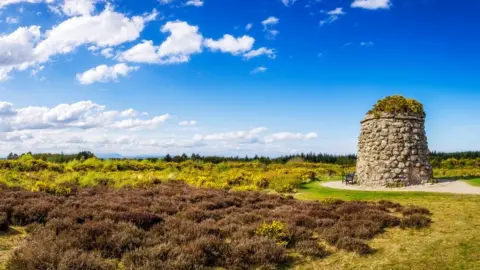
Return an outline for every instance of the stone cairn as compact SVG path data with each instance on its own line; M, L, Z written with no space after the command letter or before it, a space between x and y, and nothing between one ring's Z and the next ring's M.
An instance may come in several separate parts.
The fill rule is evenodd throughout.
M422 104L417 101L398 96L392 96L378 102L361 123L361 133L358 146L358 157L356 173L356 182L361 185L372 186L401 187L428 183L432 179L433 171L428 159L429 153L425 127L425 115Z

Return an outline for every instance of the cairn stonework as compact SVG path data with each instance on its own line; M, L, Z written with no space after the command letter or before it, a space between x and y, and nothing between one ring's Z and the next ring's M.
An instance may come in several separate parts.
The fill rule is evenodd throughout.
M432 167L428 161L429 152L425 128L425 116L418 114L397 114L385 113L377 114L369 113L361 123L361 134L359 138L356 182L361 185L370 186L378 186L397 187L424 184L430 181L432 177Z

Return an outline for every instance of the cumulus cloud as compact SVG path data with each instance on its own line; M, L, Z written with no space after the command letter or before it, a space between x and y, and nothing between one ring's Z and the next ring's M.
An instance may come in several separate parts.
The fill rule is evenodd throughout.
M245 28L246 31L250 31L253 27L253 25L254 24L250 23L246 25Z
M70 18L53 27L44 34L40 33L40 26L21 27L7 35L0 35L0 81L8 79L10 73L14 70L18 70L22 71L28 68L38 66L45 62L49 61L54 55L73 53L79 46L86 45L98 49L107 49L101 52L110 57L108 53L108 48L114 47L127 42L136 40L144 28L146 23L154 19L158 15L155 10L151 13L140 16L127 17L123 14L115 12L111 6L107 5L105 9L100 14L92 16L80 16Z
M340 16L347 14L342 10L344 9L339 7L335 9L327 12L326 11L327 17L327 18L323 20L320 21L320 26L323 26L327 24L330 24L338 20Z
M162 43L158 46L155 46L151 40L145 41L136 45L130 49L124 52L119 55L119 60L138 63L165 64L183 63L189 61L191 55L202 52L202 47L203 37L199 32L198 27L190 25L186 22L180 21L171 21L173 22L168 22L160 29L165 33L170 33L170 36Z
M261 48L254 50L252 50L244 54L244 58L248 60L249 59L265 55L272 59L275 59L276 57L275 51L272 49L267 48L265 47L261 47Z
M48 3L52 3L56 0L0 0L0 8L10 5L14 4L27 3L41 3L43 2Z
M120 76L127 76L130 72L135 71L140 68L136 66L129 66L123 63L121 63L113 66L101 65L86 71L82 73L77 74L76 79L82 84L92 84L96 82L100 82L104 83L112 81L117 81Z
M41 34L39 26L33 26L29 27L20 27L15 31L8 35L0 35L0 81L8 79L11 71L15 69L24 70L30 66L30 63L34 57L33 51L34 43L39 39Z
M372 10L381 9L389 9L391 6L392 5L390 0L355 0L351 5L352 8L360 8Z
M158 13L155 11L150 14L128 18L124 14L115 12L111 6L107 6L104 11L95 16L89 16L73 17L65 21L54 27L46 33L46 38L37 45L34 52L40 62L47 61L52 55L72 53L78 46L89 44L102 48L116 46L127 42L136 40L140 35L144 28L146 23L154 19Z
M230 53L234 55L237 55L251 50L255 41L255 39L249 36L245 35L241 37L236 38L231 35L227 34L218 40L208 39L204 41L205 46L213 51L220 51L224 53Z
M101 0L64 0L64 2L61 6L61 9L65 15L70 16L85 16L93 14L95 10L95 3Z
M131 109L123 111L107 111L106 106L97 104L91 101L80 101L80 102L69 104L60 104L52 108L31 106L20 108L15 108L12 103L4 102L0 102L0 132L8 132L30 130L51 130L70 129L74 128L83 130L88 129L100 128L111 129L134 129L155 127L169 119L171 115L167 114L154 117L150 119L136 118L137 114L135 110Z
M186 121L169 126L170 114L159 115L152 117L147 117L133 108L121 110L108 110L107 106L88 101L83 101L67 104L60 104L52 107L40 106L30 106L18 108L6 101L0 101L0 153L5 155L11 152L57 152L64 151L75 152L89 150L98 153L130 153L134 155L146 153L159 154L167 152L184 153L186 149L195 148L194 152L226 153L230 151L250 153L258 153L263 149L283 149L282 143L288 143L289 148L293 146L295 142L303 142L317 137L316 133L277 133L269 134L267 128L261 127L239 131L215 133L208 133L201 135L194 135L194 129L182 128L182 126L191 126L197 123L192 120ZM159 132L163 127L165 131Z
M14 108L12 103L2 101L1 103L0 101L0 117L5 116L10 116L15 114L16 112Z

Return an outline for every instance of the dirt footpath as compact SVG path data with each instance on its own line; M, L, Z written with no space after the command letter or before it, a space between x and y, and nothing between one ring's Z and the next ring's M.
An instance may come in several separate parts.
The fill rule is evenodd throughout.
M461 181L453 180L440 180L439 184L429 184L416 186L412 186L401 188L372 187L368 187L356 185L347 185L341 182L342 181L327 182L320 184L323 186L336 189L354 190L369 191L387 191L410 192L438 192L443 193L466 194L473 194L480 195L480 187L476 187L472 186L467 183Z

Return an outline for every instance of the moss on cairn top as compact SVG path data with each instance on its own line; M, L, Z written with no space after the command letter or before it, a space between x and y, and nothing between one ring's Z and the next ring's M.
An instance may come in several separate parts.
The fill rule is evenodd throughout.
M426 115L422 103L416 100L412 99L406 98L400 95L392 95L394 96L389 96L383 99L378 101L376 105L367 113L373 115L376 117L380 117L382 113L394 114L395 115L401 114L405 115L415 115L423 117L427 116Z

